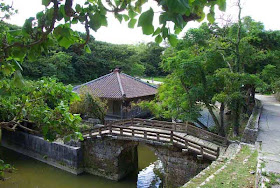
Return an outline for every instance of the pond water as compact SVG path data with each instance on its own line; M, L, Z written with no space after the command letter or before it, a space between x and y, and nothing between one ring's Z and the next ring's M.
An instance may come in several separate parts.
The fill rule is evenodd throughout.
M162 164L155 155L147 146L143 145L138 145L138 171L132 173L127 177L121 181L117 182L109 180L99 177L88 174L82 174L77 176L63 171L57 168L53 167L41 162L7 149L0 146L0 159L2 159L7 163L13 165L16 169L16 171L12 173L7 173L6 177L10 178L4 182L0 181L0 188L131 188L135 187L140 188L145 188L162 187L162 182L160 177L157 172L162 171Z

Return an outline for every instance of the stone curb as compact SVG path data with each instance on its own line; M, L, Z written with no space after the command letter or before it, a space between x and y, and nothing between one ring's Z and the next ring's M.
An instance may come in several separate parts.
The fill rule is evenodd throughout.
M243 135L241 141L245 143L254 144L257 140L258 133L259 129L259 122L262 110L263 105L262 104L260 100L256 99L255 100L255 105L251 115L249 119L245 129L244 130ZM255 123L253 122L254 120L254 115L257 111L257 115ZM254 123L254 127L253 128L251 127L252 123Z

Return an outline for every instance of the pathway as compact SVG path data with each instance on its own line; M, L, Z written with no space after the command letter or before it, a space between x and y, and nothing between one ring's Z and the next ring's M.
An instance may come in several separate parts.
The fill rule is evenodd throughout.
M265 166L264 171L269 172L280 174L280 103L273 97L275 96L256 95L257 99L261 100L262 104L263 104L263 108L259 123L260 127L258 138L258 141L261 142L260 154L260 158L265 162Z

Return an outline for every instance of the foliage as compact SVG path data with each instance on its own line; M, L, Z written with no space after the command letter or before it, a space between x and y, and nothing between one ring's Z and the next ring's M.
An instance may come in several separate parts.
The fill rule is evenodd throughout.
M254 94L256 88L273 87L275 82L279 77L279 61L277 56L278 52L276 39L278 34L274 33L272 37L262 38L258 36L271 36L270 31L264 31L262 23L256 22L249 17L245 17L241 23L233 23L220 28L217 24L202 24L199 28L188 30L183 40L179 41L178 46L168 48L166 55L164 52L162 66L165 72L170 72L166 80L160 88L156 100L149 103L145 103L144 106L150 108L153 113L157 116L161 115L166 118L171 118L186 121L192 121L203 126L198 120L200 113L203 108L207 108L219 132L223 135L224 124L223 119L225 107L233 112L232 116L236 119L234 132L238 134L239 121L244 117L239 113L247 113L251 102L253 102ZM217 102L221 104L219 117L215 112ZM266 44L262 46L256 41L265 41ZM241 37L236 36L239 30Z
M51 78L38 81L25 81L24 86L19 87L13 84L14 80L5 79L1 82L0 115L0 121L1 127L13 130L16 128L20 128L29 131L41 134L48 140L53 141L59 136L61 137L69 135L81 138L77 128L77 126L80 122L80 116L69 112L69 103L77 99L77 95L72 92L72 86L65 86L61 83L56 82L56 80Z
M66 50L62 49L56 45L52 47L52 51L47 55L42 56L34 61L24 60L22 67L23 69L22 73L24 77L31 79L40 79L41 77L50 76L55 77L60 81L64 83L83 83L89 81L106 74L117 67L121 68L123 72L133 76L154 75L165 75L159 67L159 64L161 60L161 54L164 48L155 43L132 45L119 45L96 41L90 40L88 44L91 50L91 53L86 53L83 51L77 50L75 46L73 46Z
M156 103L157 107L153 104L149 105L155 114L160 114L166 118L171 118L179 120L194 122L205 128L207 127L203 123L199 121L200 113L205 106L208 109L212 116L217 127L220 127L218 119L213 111L216 100L213 100L215 94L221 90L221 86L218 79L215 76L215 70L225 67L222 56L209 47L209 42L206 40L210 38L209 28L204 24L198 29L192 29L187 32L185 39L178 44L176 53L170 57L166 57L162 63L162 66L164 70L170 73L164 83L159 89ZM155 109L159 109L156 112Z
M41 57L37 60L34 62L27 61L24 65L23 68L23 76L25 76L28 78L35 79L39 79L43 77L55 77L60 81L64 83L72 83L75 75L75 71L71 63L72 63L72 57L68 54L64 52L58 52L48 57Z
M80 100L73 101L70 106L70 110L72 113L79 114L84 117L89 117L96 118L100 120L102 124L105 124L105 117L107 110L107 103L94 95L94 94L92 91L85 87L86 88L81 88L79 91Z
M4 175L5 172L11 172L15 169L9 164L5 164L3 160L0 160L0 180L5 180Z
M26 20L22 28L14 30L8 30L3 21L0 24L0 39L2 42L0 46L0 60L2 71L12 74L15 69L21 69L18 62L22 62L26 57L31 61L35 60L37 56L43 53L47 54L52 46L56 43L60 46L67 49L72 45L77 44L80 48L83 47L87 53L91 52L90 48L87 44L90 39L90 29L96 31L102 26L107 26L107 13L114 13L114 15L120 22L124 21L128 22L128 26L133 28L138 21L137 26L142 28L144 34L156 36L158 43L164 39L168 39L171 45L177 45L177 36L170 32L169 22L173 22L174 30L178 34L185 26L189 21L196 20L202 20L205 16L204 7L210 7L210 11L207 15L208 21L213 22L214 16L214 6L218 5L221 10L225 10L225 0L214 1L202 0L189 1L187 0L164 0L156 1L162 9L159 18L160 27L155 29L153 25L154 19L154 12L152 8L142 13L142 7L149 1L145 0L117 1L110 1L88 0L81 2L84 4L77 4L73 8L73 0L57 1L59 0L43 0L41 4L45 6L45 10L37 13L35 17L31 17ZM82 23L85 27L86 35L84 39L79 33L72 30L71 26L78 23ZM9 7L7 10L5 3L1 3L1 9L4 13L11 14Z

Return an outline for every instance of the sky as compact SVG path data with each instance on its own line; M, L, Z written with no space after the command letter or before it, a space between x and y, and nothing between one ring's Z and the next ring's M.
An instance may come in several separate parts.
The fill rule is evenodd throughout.
M91 33L97 40L102 41L118 44L136 44L142 42L148 42L155 41L153 37L142 34L141 28L129 29L126 22L119 23L119 21L115 19L113 15L108 14L108 27L101 27L97 32L91 31ZM268 30L280 30L280 13L279 9L280 5L280 0L242 0L242 17L247 16L251 16L255 20L264 23L265 29ZM17 25L22 26L25 20L30 17L35 17L36 13L42 10L44 10L44 6L41 5L41 0L4 0L4 2L9 3L13 2L14 8L18 9L18 14L12 16L8 22ZM222 13L217 10L216 13L216 18L218 18L222 15L226 16L230 15L234 21L237 17L237 10L234 4L234 0L227 0L227 8L226 13ZM190 28L194 28L199 27L200 23L193 21L188 23L186 27L181 34L181 36ZM156 4L154 0L149 0L148 4L142 10L148 9L151 5L155 12L160 11ZM79 31L84 32L84 27L81 25L75 25L72 29ZM83 2L83 0L74 0L74 2ZM154 24L156 27L159 23L155 20ZM159 12L157 16L155 13L155 19L159 16Z

